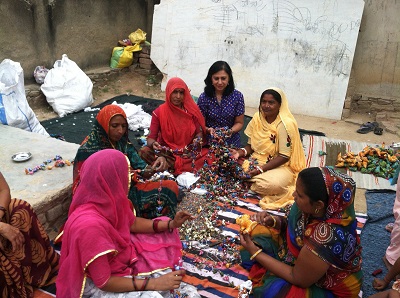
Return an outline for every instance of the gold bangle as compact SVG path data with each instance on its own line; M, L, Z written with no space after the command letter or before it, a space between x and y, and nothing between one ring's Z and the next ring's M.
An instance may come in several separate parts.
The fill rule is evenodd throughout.
M271 227L271 228L275 228L276 226L277 221L276 221L275 217L271 215L271 219L272 218L274 223L273 224Z
M262 252L262 249L260 249L254 253L250 258L250 260L253 260L258 254Z

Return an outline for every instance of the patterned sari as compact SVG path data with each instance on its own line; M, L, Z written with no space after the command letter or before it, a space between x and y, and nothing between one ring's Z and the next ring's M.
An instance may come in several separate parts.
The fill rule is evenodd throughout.
M131 167L135 170L143 170L147 165L145 161L140 158L136 150L128 138L128 129L115 146L110 141L108 135L109 124L113 116L120 115L127 119L125 112L117 105L108 105L103 108L97 116L91 132L85 139L79 148L75 158L74 167L74 181L76 181L79 171L85 160L95 152L105 149L115 149L125 154L130 161ZM134 179L129 192L129 198L132 202L136 210L136 215L142 217L152 219L161 216L174 217L176 213L178 193L178 187L175 181L169 180L164 180L160 182L151 182L138 179ZM161 210L156 208L162 206Z
M294 190L297 175L305 166L305 157L296 120L291 113L288 107L288 102L284 93L280 88L269 88L279 93L282 100L278 116L273 123L268 123L265 118L261 110L255 114L249 123L244 132L249 138L248 142L254 151L250 157L257 160L259 164L265 164L280 154L282 154L288 157L288 162L278 167L255 176L250 180L252 183L251 190L261 195L260 206L264 209L278 209L293 203L293 198L292 194ZM243 165L243 169L247 170L248 164L246 160Z
M360 291L363 275L361 269L361 251L360 240L356 230L357 222L354 209L355 183L351 178L328 168L321 168L329 196L328 206L324 218L314 218L301 212L295 202L291 209L288 218L280 218L283 227L281 231L265 227L260 225L253 231L252 236L253 241L261 246L264 252L286 264L293 265L302 248L310 250L330 265L325 275L316 283L308 288L300 288L274 275L255 261L251 261L249 253L245 250L241 251L243 266L249 270L249 278L253 281L254 297L294 297L298 298L305 297L357 297Z
M0 241L4 249L0 249L0 296L10 298L33 297L33 287L40 287L54 283L58 272L59 262L59 256L51 246L49 238L44 230L30 204L25 201L16 199L12 199L3 220L14 227L18 228L23 235L25 240L23 247L20 251L13 252L10 242L0 235Z

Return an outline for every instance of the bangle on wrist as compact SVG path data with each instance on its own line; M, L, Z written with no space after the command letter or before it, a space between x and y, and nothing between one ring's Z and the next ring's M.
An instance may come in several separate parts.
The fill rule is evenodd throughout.
M168 220L167 228L170 233L174 232L173 231L173 230L170 226L170 224L172 220L171 218L170 220Z
M256 168L260 173L260 174L264 172L260 166L256 166Z
M250 258L250 260L253 260L258 254L262 252L262 249L260 249L254 253Z
M159 233L160 232L158 228L158 225L161 220L159 219L154 219L153 222L153 230L155 233Z
M246 149L243 147L239 149L242 150L244 153L243 157L246 157L248 153Z
M273 226L272 224L271 228L275 228L277 223L277 221L274 216L271 215L271 217L273 220Z
M133 290L136 291L137 291L137 288L135 282L135 278L132 274L131 278L132 277Z
M141 287L139 291L145 291L150 278L149 277L145 277Z

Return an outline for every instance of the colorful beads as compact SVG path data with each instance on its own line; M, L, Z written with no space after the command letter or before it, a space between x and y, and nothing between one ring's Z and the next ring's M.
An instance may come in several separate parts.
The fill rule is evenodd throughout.
M65 165L69 166L74 163L68 160L63 160L61 156L60 155L56 155L53 159L48 159L44 161L39 165L36 166L32 168L25 168L24 170L26 175L32 175L40 170L44 171L45 170L51 170L55 167L64 167ZM54 160L54 165L49 165L53 162Z

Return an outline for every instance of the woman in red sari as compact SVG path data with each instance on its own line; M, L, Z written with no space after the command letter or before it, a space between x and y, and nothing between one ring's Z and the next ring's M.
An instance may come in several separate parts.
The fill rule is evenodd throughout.
M166 87L166 102L156 109L152 114L152 119L150 127L150 133L147 138L147 145L140 150L139 154L147 163L152 164L158 155L166 157L168 163L169 169L174 175L178 175L184 172L192 172L199 169L204 165L204 161L207 157L208 149L202 147L206 130L204 117L197 105L191 97L189 89L186 84L182 79L176 77L169 80Z

